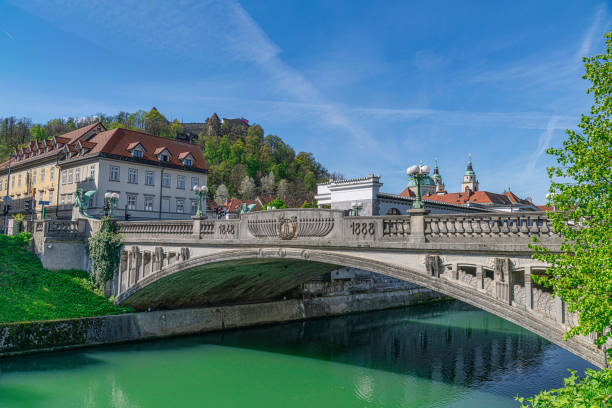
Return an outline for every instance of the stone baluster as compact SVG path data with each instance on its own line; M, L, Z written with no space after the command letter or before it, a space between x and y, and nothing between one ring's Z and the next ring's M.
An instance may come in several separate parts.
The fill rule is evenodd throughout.
M458 264L454 263L451 266L451 275L452 279L457 280L458 280L458 273L459 271Z

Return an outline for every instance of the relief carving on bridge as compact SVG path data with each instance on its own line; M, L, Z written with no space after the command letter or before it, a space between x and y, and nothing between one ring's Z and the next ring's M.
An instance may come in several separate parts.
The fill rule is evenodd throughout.
M279 238L282 240L290 240L298 238L302 238L325 237L331 232L334 226L334 218L299 218L295 216L277 218L249 219L247 224L249 232L254 236L258 238Z
M277 220L277 235L280 239L285 240L290 240L296 237L298 229L298 225L297 216L293 216L288 218L282 217Z

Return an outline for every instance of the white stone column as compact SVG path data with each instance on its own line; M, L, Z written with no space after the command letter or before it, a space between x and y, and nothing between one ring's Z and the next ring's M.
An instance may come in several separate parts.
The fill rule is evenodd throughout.
M554 297L555 303L555 307L554 305L555 311L555 319L558 323L562 324L566 323L564 321L564 305L560 298L558 297Z
M409 242L419 243L426 242L425 235L425 215L429 213L429 211L424 209L412 209L407 211L410 216L410 233Z
M477 289L480 290L484 290L484 281L483 274L484 276L483 266L479 265L476 267L476 271Z
M525 300L525 305L527 310L529 311L533 310L533 303L532 280L531 282L532 266L526 266L524 272L524 278Z

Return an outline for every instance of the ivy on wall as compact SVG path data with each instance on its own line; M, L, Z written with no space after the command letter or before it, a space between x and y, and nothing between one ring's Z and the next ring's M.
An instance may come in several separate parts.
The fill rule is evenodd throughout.
M121 239L116 222L108 217L104 217L101 221L100 228L96 233L89 238L89 250L92 261L92 273L91 278L95 286L100 289L104 289L106 282L112 278L115 271L118 267L120 258Z

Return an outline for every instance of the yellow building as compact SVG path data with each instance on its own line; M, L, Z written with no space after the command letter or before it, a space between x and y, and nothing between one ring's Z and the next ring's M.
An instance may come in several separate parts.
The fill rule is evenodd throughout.
M59 172L58 161L66 145L84 137L90 137L102 131L106 130L100 122L93 124L45 141L39 142L34 141L25 146L14 151L11 155L10 160L0 164L0 199L3 203L0 207L0 214L4 207L5 196L10 197L10 208L9 216L19 213L35 218L40 218L42 211L41 201L49 203L45 211L47 218L55 218L59 193ZM0 219L0 224L4 223Z

